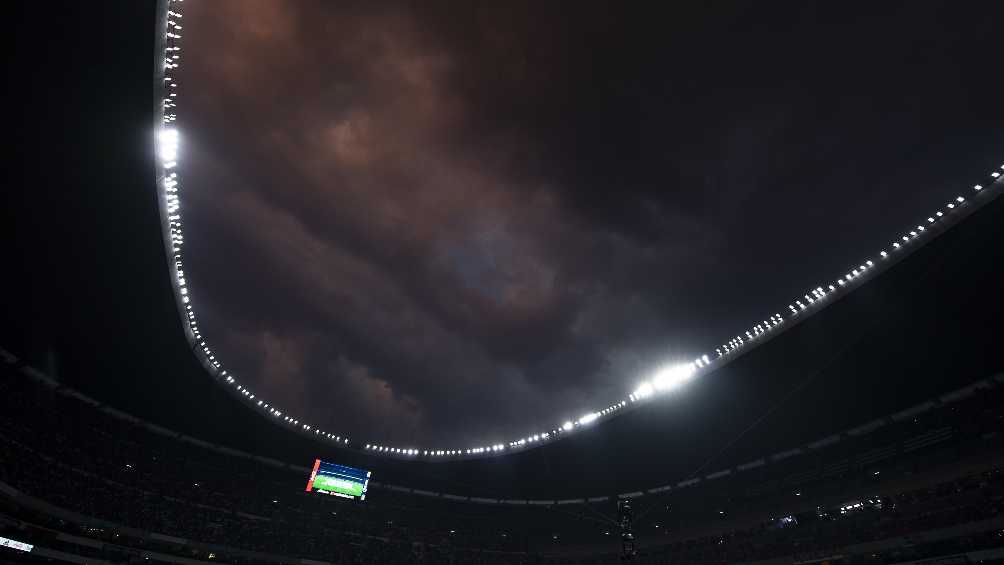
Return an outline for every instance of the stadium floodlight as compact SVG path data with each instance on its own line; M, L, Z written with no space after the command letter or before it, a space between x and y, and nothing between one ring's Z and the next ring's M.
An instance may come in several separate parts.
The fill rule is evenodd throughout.
M958 196L956 199L956 201L960 203L964 202L965 199L961 196Z
M594 421L599 417L597 413L593 412L585 415L580 418L578 422L581 425L585 425L590 423Z
M173 162L177 160L179 141L178 130L171 128L166 128L158 132L158 136L160 155L161 160L166 163Z
M691 378L696 372L696 366L692 363L669 366L658 371L652 381L656 389L661 391L673 389L681 385Z
M571 421L567 421L562 425L562 429L566 431L569 431L573 429L573 424Z
M634 392L635 398L645 398L649 397L653 393L653 389L652 384L647 382L643 382Z

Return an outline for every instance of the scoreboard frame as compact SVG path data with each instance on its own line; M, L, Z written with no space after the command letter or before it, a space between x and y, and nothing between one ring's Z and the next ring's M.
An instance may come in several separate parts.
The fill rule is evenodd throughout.
M306 487L305 491L363 501L366 496L371 472L321 460L315 459Z

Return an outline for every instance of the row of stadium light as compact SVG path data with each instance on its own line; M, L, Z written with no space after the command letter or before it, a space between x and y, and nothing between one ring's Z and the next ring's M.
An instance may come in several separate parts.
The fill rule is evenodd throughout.
M919 223L873 259L866 259L830 284L817 286L788 305L788 318L777 312L736 335L715 349L715 359L704 353L692 361L661 368L649 379L642 382L627 397L601 410L588 412L574 420L567 420L551 429L504 442L456 449L430 449L365 443L363 449L371 453L408 458L432 458L437 459L491 455L530 448L542 443L555 440L614 415L628 406L679 388L725 360L768 337L788 320L819 309L828 302L831 296L872 271L876 260L888 260L898 251L924 237L929 230ZM164 56L164 95L162 99L163 119L157 136L158 156L165 175L161 181L165 205L167 226L179 298L195 343L221 380L249 402L277 420L303 433L344 446L351 445L348 437L303 423L255 395L224 369L202 335L190 301L190 295L183 268L182 251L184 240L179 197L179 178L176 170L179 156L179 133L173 126L177 119L178 89L176 74L181 62L181 14L179 4L183 0L169 0ZM925 220L930 227L965 203L965 198L960 195ZM992 171L990 183L1001 181L1002 172ZM978 183L972 190L978 193L985 188Z
M786 318L779 313L775 313L716 348L716 359L711 359L705 354L688 363L672 365L659 369L650 379L640 383L627 399L598 412L592 412L574 421L570 420L546 433L533 435L501 445L493 446L486 451L501 451L529 447L536 443L548 440L594 422L631 403L641 402L660 393L677 389L707 370L723 358L728 357L759 341L785 322ZM922 237L929 230L922 225L917 225L901 237L900 241L893 242L888 250L882 249L876 259L867 259L825 287L817 286L788 305L790 311L787 320L824 306L833 294L867 274L876 266L876 260L888 260L893 253ZM484 453L487 448L478 448L471 450L427 450L405 449L376 445L366 445L367 449L385 453L409 456L418 455L437 457L468 456ZM965 197L959 196L926 219L931 226L966 202ZM992 183L999 180L1003 173L994 170L990 175ZM985 188L977 183L972 190L978 193Z

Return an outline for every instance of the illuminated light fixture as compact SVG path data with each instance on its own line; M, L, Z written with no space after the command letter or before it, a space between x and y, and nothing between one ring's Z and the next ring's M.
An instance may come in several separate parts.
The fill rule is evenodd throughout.
M570 421L566 421L562 426L562 430L568 431L572 430L574 424Z
M177 130L173 129L162 129L158 134L160 150L160 157L163 162L171 162L176 161L178 152L179 138Z
M643 382L634 392L635 398L646 398L652 395L654 391L652 384L647 382Z
M958 196L956 199L956 201L960 203L964 202L965 199L961 196Z
M663 391L673 389L680 386L696 374L696 367L691 363L667 367L659 370L653 378L652 383L657 390Z
M950 209L954 209L955 208L955 204L954 203L950 203L946 206Z
M590 413L581 417L578 422L581 425L585 425L591 423L596 420L599 416L595 413Z

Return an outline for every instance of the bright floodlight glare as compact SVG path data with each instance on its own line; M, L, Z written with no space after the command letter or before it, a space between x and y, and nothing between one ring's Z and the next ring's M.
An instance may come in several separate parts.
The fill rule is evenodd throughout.
M583 416L579 419L579 424L582 425L588 424L594 421L598 418L598 414L594 413L590 413Z
M168 128L159 131L158 136L159 141L160 157L162 161L167 162L176 161L179 142L178 132L174 129Z
M651 384L647 382L644 382L635 390L634 395L637 398L645 398L649 396L653 393L653 388Z
M661 369L652 380L652 382L657 390L668 390L679 386L691 378L697 370L693 363L687 363Z
M567 421L563 424L562 428L566 431L570 431L573 427L573 423L571 421Z

